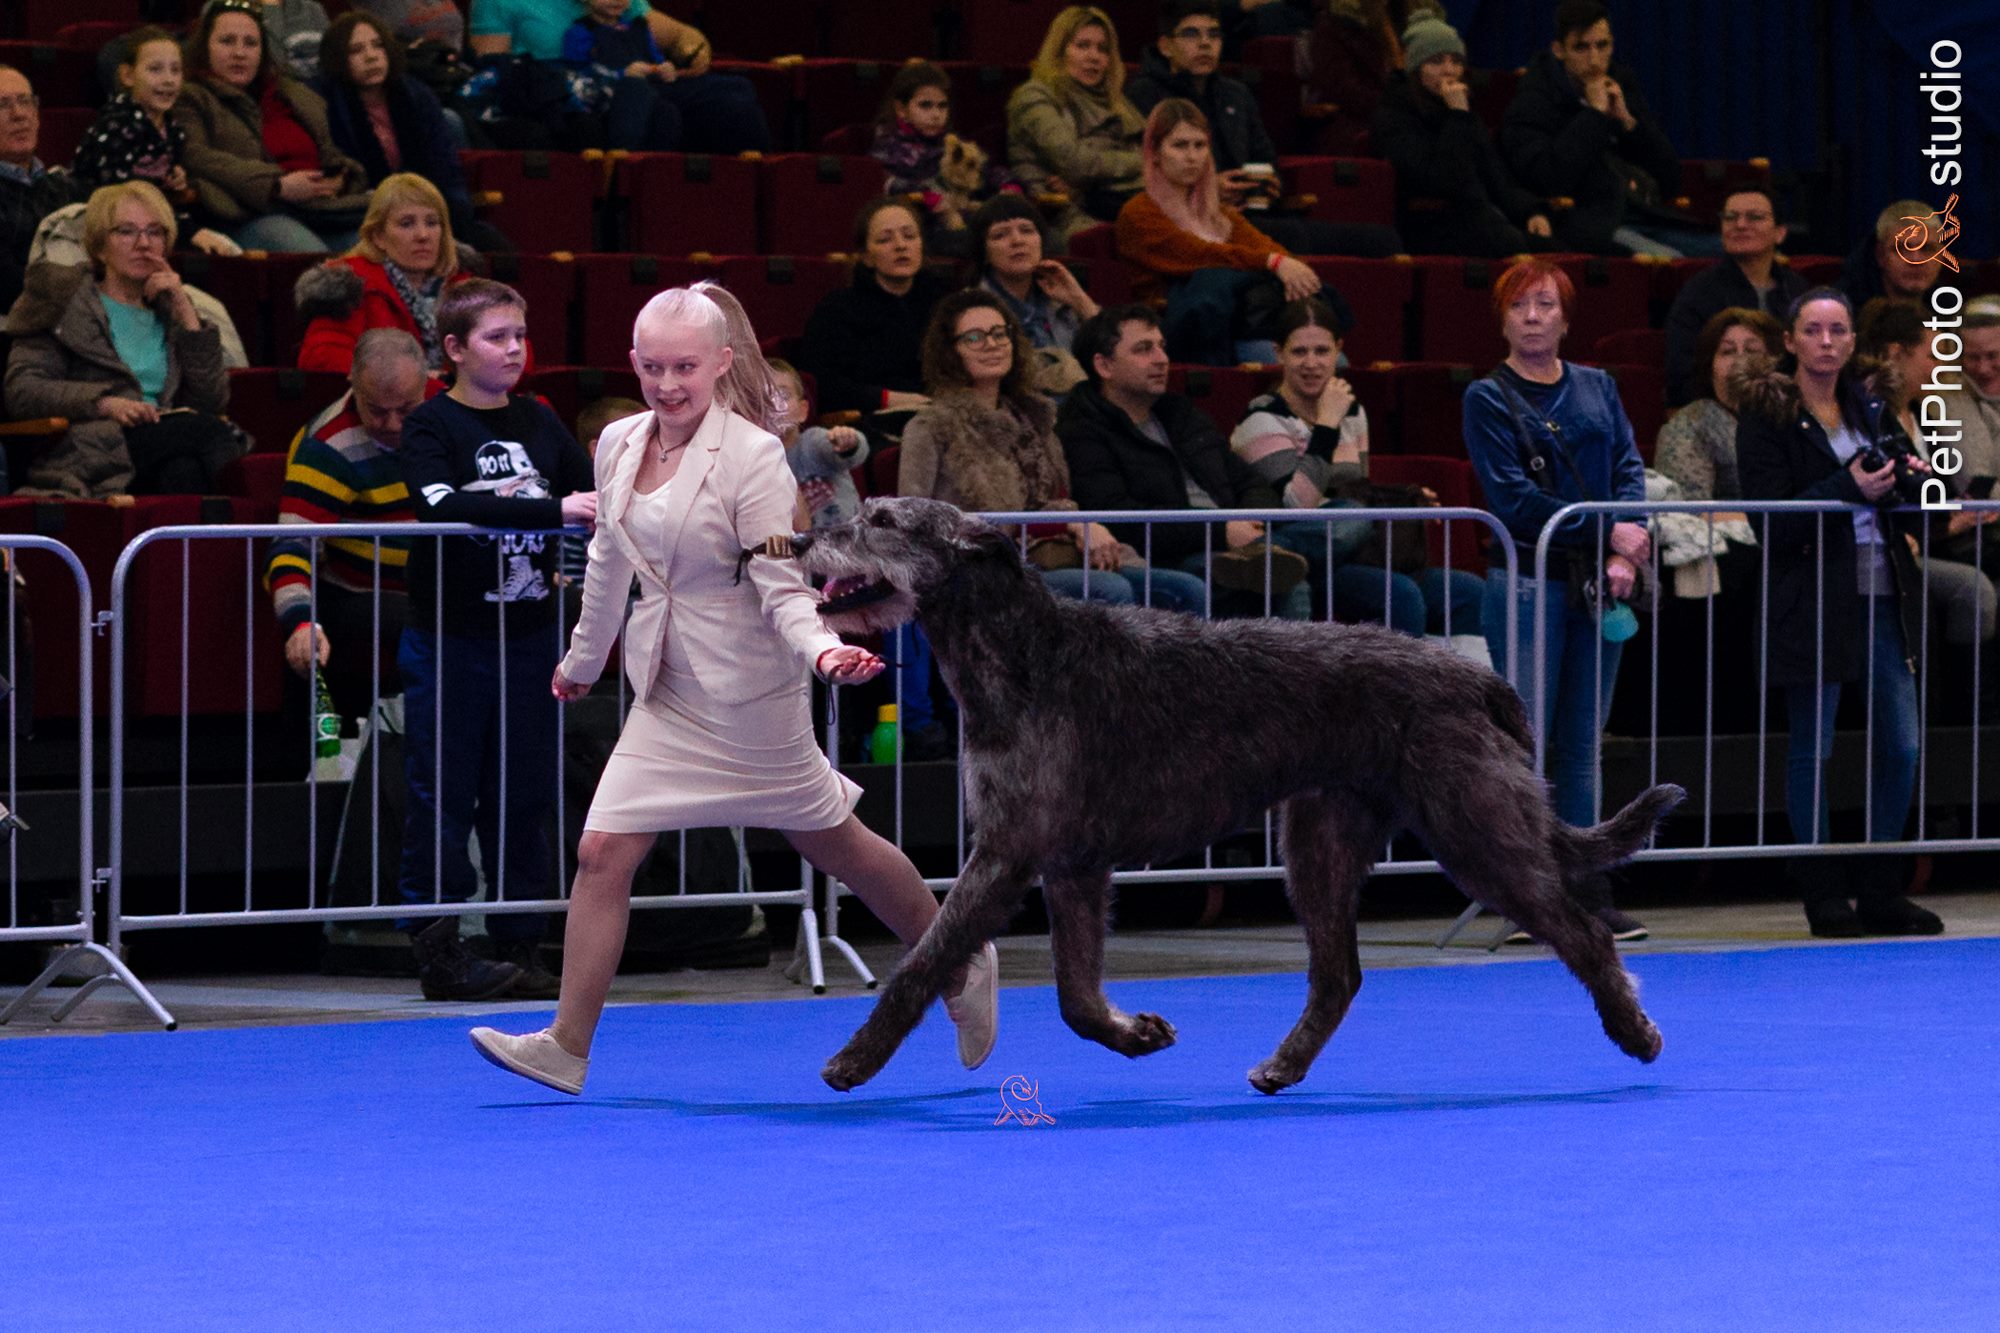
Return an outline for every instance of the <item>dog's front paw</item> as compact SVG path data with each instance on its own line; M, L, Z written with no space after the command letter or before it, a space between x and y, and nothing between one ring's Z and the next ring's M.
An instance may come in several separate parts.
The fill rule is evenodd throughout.
M1663 1048L1663 1037L1652 1023L1642 1018L1638 1027L1630 1032L1614 1036L1614 1040L1625 1053L1643 1063L1651 1063L1659 1057Z
M824 1064L821 1073L822 1079L836 1091L846 1092L868 1081L880 1069L880 1062L871 1063L855 1053L851 1046L844 1049Z
M1171 1023L1157 1014L1141 1013L1125 1016L1119 1024L1114 1049L1133 1058L1153 1053L1173 1045L1177 1039L1177 1031Z
M1253 1067L1248 1076L1250 1083L1261 1093L1272 1095L1301 1081L1306 1072L1274 1056Z

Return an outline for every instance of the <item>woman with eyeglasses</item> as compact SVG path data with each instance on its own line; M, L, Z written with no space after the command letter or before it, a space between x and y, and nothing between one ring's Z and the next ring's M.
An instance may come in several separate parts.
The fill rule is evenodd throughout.
M66 417L73 423L62 439L34 459L21 493L95 499L124 494L208 493L222 465L242 452L247 441L226 419L228 383L217 329L200 316L168 259L178 232L173 210L155 186L137 181L99 188L86 205L84 231L89 268L43 263L28 269L25 291L7 319L11 340L3 393L10 412L23 417Z
M320 253L348 248L367 205L366 175L360 164L340 151L331 138L324 100L305 84L283 72L266 41L260 5L251 0L211 0L187 40L183 53L188 77L173 114L186 134L185 167L197 194L196 212L249 250Z

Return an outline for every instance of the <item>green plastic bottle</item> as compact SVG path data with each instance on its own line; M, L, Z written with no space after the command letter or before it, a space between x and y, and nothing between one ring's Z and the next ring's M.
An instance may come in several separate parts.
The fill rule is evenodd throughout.
M322 759L337 758L341 751L341 722L322 673L315 667L314 674L315 703L314 707L315 745L316 757Z
M900 730L898 706L893 703L879 706L877 723L871 734L869 748L871 762L878 764L894 764L900 755Z

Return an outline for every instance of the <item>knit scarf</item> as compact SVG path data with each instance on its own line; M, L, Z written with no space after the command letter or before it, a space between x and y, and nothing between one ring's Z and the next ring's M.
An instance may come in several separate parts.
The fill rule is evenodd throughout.
M442 369L443 355L436 328L436 312L444 281L434 274L417 281L397 264L384 260L383 267L391 284L416 323L428 366L433 369Z

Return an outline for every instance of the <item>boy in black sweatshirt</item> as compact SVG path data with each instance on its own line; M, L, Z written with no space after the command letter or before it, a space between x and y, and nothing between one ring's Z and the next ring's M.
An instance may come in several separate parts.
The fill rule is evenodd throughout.
M467 841L476 830L491 896L508 901L552 896L547 824L558 774L558 710L549 685L562 650L553 575L559 544L556 528L595 523L596 499L591 461L546 404L513 392L527 360L525 302L511 287L478 278L451 286L441 299L436 316L440 342L455 371L454 385L407 417L399 456L419 522L466 523L511 530L488 537L413 538L407 572L411 613L398 656L405 688L405 758L409 795L399 886L404 902L465 901L476 887ZM559 984L539 957L547 916L495 913L486 919L499 961L480 960L462 947L456 916L409 921L423 992L429 999L556 998Z

